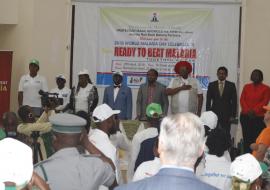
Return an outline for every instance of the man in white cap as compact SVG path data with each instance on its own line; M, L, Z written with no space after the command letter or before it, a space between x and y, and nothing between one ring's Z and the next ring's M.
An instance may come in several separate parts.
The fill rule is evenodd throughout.
M132 96L131 89L127 86L122 83L123 81L123 73L120 71L115 71L113 74L113 84L110 86L105 88L103 99L103 103L105 103L115 110L119 110L121 111L118 115L119 120L130 120L132 117Z
M61 74L56 76L56 81L57 87L51 90L50 93L54 93L58 94L57 97L63 99L63 104L56 107L55 110L58 111L65 111L67 106L68 105L70 101L70 97L71 91L69 88L65 87L66 79L64 75Z
M9 189L15 189L13 190L24 188L25 186L29 187L27 189L33 189L29 186L36 186L40 188L38 189L45 190L49 190L48 186L42 178L40 178L34 171L33 173L32 151L30 147L19 141L12 138L6 138L0 141L1 158L0 156L0 190Z
M38 75L39 67L39 61L35 59L32 59L29 64L29 74L23 75L20 80L19 84L18 95L18 100L19 106L25 105L29 105L32 109L34 112L36 116L40 116L42 112L41 97L39 93L40 90L43 90L45 92L49 91L48 90L47 82L45 78L45 77Z
M118 124L117 126L115 115L119 114L121 110L113 110L106 104L102 104L98 106L97 106L93 112L92 116L93 120L96 124L97 128L95 129L90 130L90 132L88 136L90 141L91 142L106 156L111 159L114 164L116 168L116 178L118 182L119 180L119 170L118 165L117 150L116 148L112 143L109 138L109 136L116 133L118 129Z
M35 166L35 170L49 185L52 190L66 190L77 189L84 190L97 189L101 185L110 186L115 185L115 177L114 170L115 168L112 162L101 153L88 139L87 135L82 132L83 127L87 124L85 120L75 115L64 113L60 113L48 118L52 124L52 127L54 134L53 146L56 151L51 157ZM81 155L76 148L80 143L90 154L97 154L100 156L94 155Z

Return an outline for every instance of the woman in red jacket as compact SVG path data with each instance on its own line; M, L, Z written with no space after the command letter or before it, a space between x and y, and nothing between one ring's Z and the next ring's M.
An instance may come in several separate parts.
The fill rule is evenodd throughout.
M263 79L263 74L261 70L256 69L252 71L250 79L251 79L252 83L246 84L243 89L240 99L241 109L240 120L242 128L244 144L244 149L245 153L251 152L250 144L254 143L256 139L260 133L265 127L264 121L263 120L265 111L262 106L266 106L269 102L270 98L270 87L262 83Z

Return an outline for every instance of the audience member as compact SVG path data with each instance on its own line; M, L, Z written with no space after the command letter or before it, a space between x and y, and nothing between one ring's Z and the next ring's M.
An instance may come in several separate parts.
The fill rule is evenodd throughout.
M113 73L113 85L106 87L104 92L103 103L104 103L108 105L114 110L119 110L121 111L117 117L121 120L130 120L132 117L132 93L130 88L121 82L123 82L123 73L120 71L118 71Z
M42 112L41 97L39 93L40 89L47 93L48 89L48 88L46 79L42 76L38 75L39 67L39 61L35 59L32 59L29 64L29 74L23 75L20 80L19 84L18 95L18 100L19 106L25 105L29 105L32 109L35 115L36 116L40 116Z
M251 144L251 150L253 150L253 157L254 155L256 159L260 161L263 161L265 154L267 150L270 145L270 106L263 106L263 107L266 111L265 115L264 116L264 120L265 124L267 127L262 130L262 131L257 138L255 143Z
M168 107L169 104L167 94L166 96L165 91L166 87L157 81L158 76L158 72L154 69L150 69L147 73L147 82L144 84L140 85L140 87L137 96L136 106L137 114L136 118L140 120L147 120L146 113L146 107L151 103L155 103L160 104L164 115L167 115Z
M125 189L133 190L137 189L144 190L148 189L163 190L173 190L177 189L194 190L200 189L203 190L218 189L210 185L204 183L197 179L193 171L194 165L197 159L203 152L205 140L203 124L197 116L191 113L182 113L184 114L179 114L168 116L163 119L161 123L161 128L159 138L159 143L158 150L162 166L158 173L151 177L116 188L116 189L120 190Z
M222 190L227 190L231 188L231 184L230 169L231 162L224 156L224 152L229 149L230 141L224 129L217 128L213 130L212 130L207 138L206 144L209 150L208 149L208 153L205 154L205 166L202 172L200 173L195 172L199 178L200 179L206 183L210 184Z
M261 189L261 182L259 178L262 173L262 170L260 164L256 159L255 157L248 153L238 157L231 163L230 172L230 173L232 177L232 190L257 190Z
M66 79L64 75L61 74L56 76L56 81L57 87L51 90L50 93L54 93L57 94L57 98L64 100L62 105L58 105L55 109L57 112L61 111L63 112L67 110L68 109L67 107L70 101L71 90L69 88L65 87Z
M242 128L243 135L244 149L245 152L251 152L250 145L255 142L256 139L260 133L265 127L264 123L263 118L265 111L262 106L266 106L269 102L270 98L270 86L263 84L263 71L256 69L252 71L250 79L251 79L252 83L246 84L243 89L241 94L240 101L241 109L240 120Z
M153 150L153 152L155 156L154 160L146 161L140 164L137 168L134 174L132 182L133 181L138 181L145 178L153 176L158 172L161 166L160 159L159 160L158 145L158 138L156 138L155 144Z
M41 160L46 158L50 156L51 155L53 151L51 147L52 146L50 141L49 141L45 143L42 137L40 137L44 134L46 134L51 131L51 124L48 119L49 117L50 116L55 114L54 110L49 110L45 109L45 110L39 118L37 121L35 117L31 107L26 105L19 107L18 114L20 118L21 118L22 122L17 128L17 132L29 136L27 137L32 137L32 142L35 143L39 143L40 145L40 149L42 154L41 158L39 154L39 159ZM39 160L34 159L34 163L35 163ZM37 142L33 141L37 139Z
M60 113L48 118L52 124L52 127L54 134L53 146L56 151L51 157L35 166L35 170L50 186L51 190L70 189L78 189L82 190L97 189L101 185L110 186L115 185L115 175L113 170L115 169L113 163L100 152L88 139L87 135L81 132L86 122L85 120L75 115L64 113ZM76 147L81 143L90 154L91 155L83 155L78 153ZM93 154L98 154L98 156Z
M171 80L169 85L166 90L166 95L171 96L171 100L170 104L171 108L171 113L173 114L180 113L191 112L198 115L199 116L201 115L201 111L203 100L203 96L202 89L200 85L198 80L189 76L192 72L192 64L186 61L180 61L175 65L174 70L179 76L176 77Z
M141 163L145 161L153 160L154 158L153 150L154 144L156 140L158 137L160 125L160 121L163 113L162 110L161 105L160 105L156 103L152 103L147 106L146 111L147 119L147 123L145 123L145 129L139 132L138 132L133 136L131 149L130 160L128 164L128 180L132 180L134 172Z
M217 127L218 119L217 115L214 112L210 111L206 111L201 114L200 118L204 125L205 131L205 136L208 136L212 130L213 130Z
M0 156L0 190L9 189L19 189L30 190L34 187L43 190L50 190L49 186L47 185L45 181L41 178L34 172L33 173L32 151L30 147L19 141L12 138L6 138L0 141L1 158Z
M218 122L221 127L225 130L227 134L230 138L231 121L236 117L237 109L237 97L236 88L234 83L227 80L226 79L228 75L228 71L226 67L219 67L217 71L217 74L218 80L215 81L210 83L209 84L207 92L206 106L206 110L208 111L210 110L217 114L218 118Z
M98 103L98 94L97 89L92 83L91 79L90 79L88 70L84 69L78 73L79 81L75 93L73 92L71 98L73 102L72 103L73 105L72 106L76 113L79 111L84 111L89 114L89 118L91 116L93 111L96 107Z
M22 134L17 132L18 123L18 119L15 113L13 112L5 112L3 115L3 120L4 134L5 132L4 137L7 137L14 138L30 146L31 146L31 142L32 142L29 136Z
M90 142L95 146L107 157L111 159L116 169L116 177L118 184L119 182L120 172L118 156L116 147L112 144L109 138L109 136L116 133L118 129L118 127L116 123L115 115L119 114L121 110L113 110L106 104L102 104L98 106L97 106L93 112L93 117L92 115L93 120L96 124L96 128L91 130L88 136Z

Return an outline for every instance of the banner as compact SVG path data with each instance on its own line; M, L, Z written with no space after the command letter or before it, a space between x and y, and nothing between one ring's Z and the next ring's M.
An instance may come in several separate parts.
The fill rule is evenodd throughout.
M171 78L176 76L174 70L174 66L178 61L183 60L189 61L193 66L193 76L199 80L203 89L207 88L209 81L207 74L207 66L211 59L211 54L213 34L212 23L212 9L206 9L156 8L137 7L139 8L127 7L104 7L100 9L99 36L99 53L97 67L97 85L103 86L112 84L112 72L121 70L124 74L124 82L131 87L137 87L141 84L146 82L146 73L150 68L154 68L159 72L159 76L158 80L167 86Z
M0 120L1 122L3 113L9 111L10 103L10 96L11 78L12 60L12 52L10 51L0 51L0 106Z

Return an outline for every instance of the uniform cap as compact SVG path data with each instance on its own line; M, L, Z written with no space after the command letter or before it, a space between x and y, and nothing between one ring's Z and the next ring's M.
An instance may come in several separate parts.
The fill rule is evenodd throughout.
M38 66L39 66L39 61L36 59L31 59L29 63L30 64L34 64Z
M92 114L93 120L95 122L100 122L104 121L113 115L121 113L120 112L120 110L112 110L111 107L106 104L102 104L98 106L97 106L93 112L93 116Z
M157 118L161 116L163 112L162 111L161 105L156 103L152 103L148 105L146 109L146 115L151 118Z
M1 153L0 160L0 184L2 184L2 187L4 182L11 182L15 183L17 188L19 189L23 188L30 181L32 177L33 171L32 150L30 147L23 143L19 141L12 138L6 138L0 141L0 149Z
M251 183L255 180L262 174L262 170L260 165L259 163L254 156L249 153L237 157L231 164L230 171L231 176L232 176L236 177L245 182Z
M123 73L120 71L115 71L114 70L113 75L119 75L123 77Z
M60 74L56 76L56 80L59 79L61 79L66 80L65 76L62 74Z
M192 66L190 62L186 61L180 61L178 62L177 62L174 68L174 70L178 75L179 73L179 69L182 67L187 67L188 73L191 73L192 71Z
M84 70L79 71L78 75L89 75L89 71L86 69L82 69Z
M59 133L70 134L81 133L82 129L86 124L86 120L78 116L72 114L64 113L58 113L60 114L56 114L48 118L52 125L52 130Z
M207 112L203 112L200 117L200 118L204 125L208 126L211 130L215 129L217 125L218 119L217 115L212 111L205 111Z

